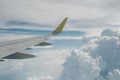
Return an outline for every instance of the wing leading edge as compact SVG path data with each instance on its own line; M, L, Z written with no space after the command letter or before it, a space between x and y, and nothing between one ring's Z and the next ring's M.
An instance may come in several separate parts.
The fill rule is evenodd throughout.
M27 55L22 53L22 54L19 53L18 55L19 50L20 51L30 47L38 44L43 42L47 39L52 37L62 32L63 28L64 28L65 24L66 23L68 18L65 18L57 28L50 34L42 36L27 38L23 39L19 39L5 42L0 43L0 58L3 59L1 58L5 58L9 59L9 54L10 56L10 58L15 58L15 59L20 56L22 60L22 58L23 56L23 59L28 58L30 57L28 56L32 57L30 56L34 57L32 55L28 55L27 57ZM14 55L16 52L17 54L12 57L13 53Z

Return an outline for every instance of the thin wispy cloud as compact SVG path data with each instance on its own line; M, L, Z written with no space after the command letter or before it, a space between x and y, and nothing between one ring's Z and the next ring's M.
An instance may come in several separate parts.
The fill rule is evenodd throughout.
M31 22L27 25L29 26L33 25L33 26L45 24L49 24L52 28L53 27L59 23L64 17L69 17L69 18L68 25L66 25L70 27L65 29L75 29L76 27L76 30L81 28L82 26L90 27L110 27L108 26L117 27L115 26L119 27L120 26L119 21L120 23L120 15L119 17L120 9L119 11L120 4L119 6L120 1L118 0L83 0L62 0L30 0L32 1L26 0L3 0L5 1L0 1L0 10L1 23L5 21L9 22L10 21L16 20L24 22ZM74 22L74 24L70 24L73 20ZM21 23L24 25L27 23ZM2 24L1 26L3 26ZM44 25L43 26L44 28Z

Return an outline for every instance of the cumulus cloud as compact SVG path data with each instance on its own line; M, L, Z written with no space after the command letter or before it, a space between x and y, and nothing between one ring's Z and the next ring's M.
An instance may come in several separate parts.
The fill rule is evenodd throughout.
M110 28L106 29L101 33L101 36L108 36L109 37L114 36L120 38L120 33L118 31L114 30L113 30Z
M106 76L108 73L109 72L116 68L119 68L120 67L119 63L120 64L119 60L120 58L120 49L119 51L120 47L120 40L119 33L116 31L114 31L110 29L107 29L105 30L101 33L101 37L98 39L94 41L94 44L97 46L89 52L93 57L101 56L103 60L104 62L105 60L106 65L105 70L104 68L101 72L101 76L102 75Z
M118 69L114 69L113 71L108 73L108 76L107 76L109 80L119 80L120 78L120 70Z
M89 56L87 55L89 54L74 51L71 53L71 56L67 58L65 63L63 65L64 69L63 70L62 75L61 75L59 80L95 80L98 75L99 75L99 70L100 72L98 64L96 60Z
M117 31L115 31L111 29L105 29L101 34L101 36L97 37L91 38L89 42L81 48L79 52L74 53L72 52L70 57L68 57L63 65L64 68L62 73L60 77L60 80L78 80L82 79L87 80L105 80L103 79L112 80L119 80L120 78L120 70L119 72L120 66L120 35L119 37L120 33ZM80 52L83 51L84 53Z
M120 76L120 36L119 37L120 33L117 31L113 30L109 28L110 29L105 29L101 34L100 36L89 38L83 38L82 42L83 41L88 42L79 50L75 50L71 52L70 51L67 52L63 51L51 52L54 54L50 54L50 52L49 51L41 54L37 53L40 55L40 58L38 58L27 60L19 61L21 62L16 64L16 61L11 64L6 63L7 65L5 66L1 64L1 69L0 71L3 73L0 73L0 78L4 80L4 79L9 80L9 79L14 80L37 80L53 80L58 78L59 74L61 73L61 75L59 79L60 80L81 80L79 79L86 80L119 80ZM63 66L63 70L62 73L61 72L61 67L60 65L64 62ZM44 74L48 75L51 74L51 78L43 75ZM65 63L64 61L64 58L70 54L71 53L71 54L69 57L65 59ZM41 73L42 75L40 75ZM58 68L55 68L56 67ZM3 72L4 71L6 72ZM54 79L53 78L54 76Z

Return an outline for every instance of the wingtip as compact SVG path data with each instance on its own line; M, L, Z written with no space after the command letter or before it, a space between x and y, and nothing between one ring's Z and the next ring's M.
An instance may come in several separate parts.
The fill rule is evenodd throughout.
M68 20L68 17L64 18L67 20Z
M68 17L66 17L56 29L57 30L53 31L54 36L55 35L61 33L68 19Z

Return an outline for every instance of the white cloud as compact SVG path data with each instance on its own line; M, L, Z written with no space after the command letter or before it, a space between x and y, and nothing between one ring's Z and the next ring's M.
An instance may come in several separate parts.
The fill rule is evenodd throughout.
M119 80L120 78L120 70L118 69L114 69L113 71L108 73L108 76L107 76L109 80Z
M97 28L113 26L113 27L116 26L118 27L120 25L119 23L120 19L119 14L120 12L118 6L119 8L119 0L83 0L85 1L81 0L50 0L52 1L46 0L9 0L1 0L0 3L0 18L1 22L0 23L12 20L16 20L25 21L33 23L42 24L48 24L52 26L54 26L60 22L64 17L69 17L69 22L68 25L66 25L70 27L65 29L80 29L86 27L97 27ZM0 26L2 27L6 27L4 24ZM71 23L71 21L75 21L74 23L70 24L69 23ZM21 28L21 26L17 26L20 28ZM32 27L28 27L26 28L30 28ZM9 27L8 25L7 27Z
M57 79L60 74L61 73L59 80L77 80L81 79L92 80L105 80L106 78L109 80L118 80L119 78L120 60L120 49L119 51L120 45L120 33L111 29L105 29L101 34L100 36L89 38L83 38L83 42L84 41L86 40L87 44L82 47L83 48L79 50L75 50L66 60L65 57L69 55L71 51L56 51L50 52L50 51L42 53L36 52L33 54L39 55L39 59L37 56L35 59L22 60L18 61L14 61L8 65L4 66L5 65L1 64L1 69L0 71L3 73L0 73L1 76L0 77L2 79L4 79L4 75L5 77L6 75L6 80L8 80L7 78L11 78L12 80L16 80L16 78L22 79L25 80L25 79L32 80L48 80L50 79L45 77L47 76L43 76L43 74L52 76L55 79ZM65 58L65 63L63 65L63 69L62 74L61 72L62 68L61 69L61 65L64 61L64 60ZM3 72L4 70L10 72ZM12 77L15 75L17 77ZM17 62L18 64L15 63ZM7 62L6 64L8 64ZM52 80L51 78L50 80ZM20 75L22 76L19 76ZM44 77L41 77L42 76ZM70 78L71 77L73 78Z
M40 77L34 76L32 77L27 77L27 79L25 80L55 80L50 76Z
M120 35L119 37L120 33L117 31L115 31L111 29L105 29L101 34L101 36L93 40L92 41L88 46L87 44L87 48L84 48L84 50L90 53L94 58L100 56L103 60L105 64L104 68L102 69L101 67L102 72L101 70L101 75L106 76L109 74L107 73L113 70L113 69L120 68L120 64L119 66L120 62L119 63L120 56L119 58L120 54L120 49L119 51L120 45Z
M120 33L117 31L115 31L111 29L105 29L101 34L101 36L91 38L87 38L89 39L89 42L82 47L78 52L71 53L71 56L67 58L64 64L63 63L63 68L64 68L62 73L60 77L60 80L78 80L82 79L87 80L105 80L103 79L112 80L119 80L120 78L120 70L119 72L120 66L120 35L119 37ZM83 51L84 53L80 52Z
M67 58L65 63L63 65L64 69L63 70L62 75L61 75L59 80L95 80L98 75L99 75L99 70L100 72L99 67L97 61L98 60L96 60L91 57L86 53L79 52L73 51L71 54L71 56Z
M120 32L112 29L113 28L107 28L109 29L105 29L101 34L101 36L108 36L109 37L114 36L120 38Z
M16 64L15 64L12 66L11 67L7 72L10 73L14 73L21 72L23 68L24 64L25 63L18 63Z

